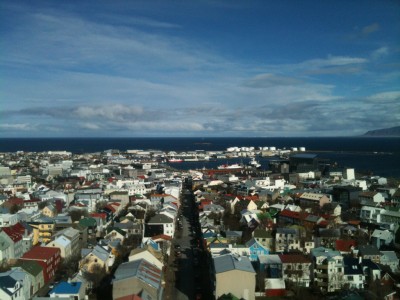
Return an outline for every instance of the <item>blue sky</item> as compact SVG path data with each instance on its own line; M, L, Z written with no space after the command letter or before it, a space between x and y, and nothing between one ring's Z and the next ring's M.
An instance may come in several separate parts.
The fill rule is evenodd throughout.
M361 134L368 130L400 125L400 1L135 1L118 1L2 1L0 5L0 137L44 137L227 136L279 137L294 136L348 136Z

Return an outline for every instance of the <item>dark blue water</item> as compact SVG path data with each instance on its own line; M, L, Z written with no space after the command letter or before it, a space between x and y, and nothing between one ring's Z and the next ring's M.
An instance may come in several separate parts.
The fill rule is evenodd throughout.
M317 151L321 157L328 158L333 162L337 162L339 166L354 168L358 171L368 171L381 176L400 177L400 138L340 137L327 137L325 138L0 138L0 152L14 152L19 151L34 152L64 150L76 153L98 152L110 149L118 149L124 151L130 149L154 149L166 151L215 150L224 150L229 147L269 147L273 146L277 148L305 147L307 151ZM204 162L187 162L180 164L180 168L188 168L202 166L206 167ZM268 159L262 159L263 168L268 163Z

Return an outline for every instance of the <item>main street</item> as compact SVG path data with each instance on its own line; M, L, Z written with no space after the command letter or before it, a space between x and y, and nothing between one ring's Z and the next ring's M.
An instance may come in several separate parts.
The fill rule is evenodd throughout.
M184 189L182 196L182 213L179 217L179 221L178 230L174 240L173 248L175 259L175 265L177 270L175 276L175 288L172 292L173 299L182 300L191 299L213 299L210 287L209 264L202 245L202 240L197 208L194 202L194 197L190 189Z

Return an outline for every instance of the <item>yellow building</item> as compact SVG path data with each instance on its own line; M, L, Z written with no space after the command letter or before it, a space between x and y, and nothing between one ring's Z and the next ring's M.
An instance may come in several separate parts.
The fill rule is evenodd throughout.
M33 229L33 234L32 245L35 245L39 243L46 243L50 242L54 232L55 232L55 223L53 220L46 217L44 217L28 223Z

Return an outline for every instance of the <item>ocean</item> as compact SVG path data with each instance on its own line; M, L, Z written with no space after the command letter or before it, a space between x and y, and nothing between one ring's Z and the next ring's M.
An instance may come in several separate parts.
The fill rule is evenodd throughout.
M110 149L118 149L122 151L136 149L147 150L178 151L176 152L197 150L214 151L224 150L229 147L274 147L282 149L289 149L293 147L305 147L307 152L315 152L322 158L328 158L332 162L336 162L338 166L343 167L355 168L356 172L366 172L381 176L400 178L400 138L372 137L333 137L313 138L309 137L265 138L230 138L226 137L220 138L169 138L161 137L159 138L0 138L0 152L14 152L18 151L33 152L64 150L74 153L88 153L99 152ZM214 167L215 163L227 163L225 162L184 162L173 166L182 169L209 167ZM267 169L269 158L258 158L263 167Z

